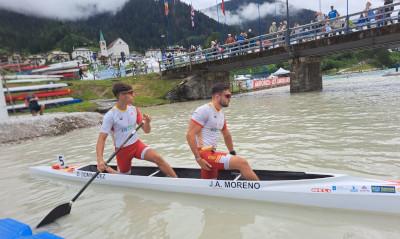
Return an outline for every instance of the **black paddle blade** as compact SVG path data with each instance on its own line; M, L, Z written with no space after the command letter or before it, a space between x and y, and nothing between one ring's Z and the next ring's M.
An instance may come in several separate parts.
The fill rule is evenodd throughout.
M35 227L38 228L51 223L60 218L70 213L71 209L71 203L67 203L60 205L55 208Z

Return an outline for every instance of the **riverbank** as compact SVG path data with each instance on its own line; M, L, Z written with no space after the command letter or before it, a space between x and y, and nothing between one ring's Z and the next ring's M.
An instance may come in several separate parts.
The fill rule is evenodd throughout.
M75 113L53 113L40 116L23 115L10 117L8 121L0 123L0 144L15 143L40 137L47 136L53 136L62 135L76 129L98 126L102 120L102 114L91 112L77 112Z

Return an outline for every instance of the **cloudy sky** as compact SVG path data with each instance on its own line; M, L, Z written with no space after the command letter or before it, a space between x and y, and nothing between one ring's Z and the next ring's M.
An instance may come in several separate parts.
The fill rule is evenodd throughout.
M111 12L113 13L119 10L128 0L0 0L0 8L5 8L20 12L53 18L66 19L72 19L83 18L99 12ZM325 12L329 11L329 6L333 5L343 14L346 10L346 1L344 0L289 0L289 3L295 7L315 10L319 10L319 2L321 1L321 9ZM246 18L250 19L255 16L256 7L255 3L250 5L242 6L239 15L227 15L231 22L235 22L239 18ZM216 4L216 1L221 2L221 0L180 0L188 3L192 2L196 9L204 9ZM349 0L349 6L350 12L354 12L362 10L365 5L366 0ZM275 11L275 6L270 4L265 4L260 7L262 15ZM372 4L376 7L383 4L383 0L371 0ZM211 16L213 13L209 13Z

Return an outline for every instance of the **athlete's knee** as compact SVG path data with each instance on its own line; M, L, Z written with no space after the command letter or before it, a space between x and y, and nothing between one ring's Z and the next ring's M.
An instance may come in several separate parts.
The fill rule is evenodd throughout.
M250 166L246 159L243 158L238 156L234 156L233 158L232 156L232 163L235 168L240 170L249 168Z
M150 161L158 165L163 164L165 162L162 157L158 154L154 152L153 152L149 158L148 161Z

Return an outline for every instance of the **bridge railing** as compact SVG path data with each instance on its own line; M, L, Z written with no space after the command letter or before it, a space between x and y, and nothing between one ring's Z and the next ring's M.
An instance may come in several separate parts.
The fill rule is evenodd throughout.
M168 57L160 62L160 69L163 71L176 68L224 59L256 52L264 51L278 47L286 46L288 44L293 45L308 41L340 35L345 35L354 32L370 28L375 28L390 24L400 23L400 3L395 3L390 5L382 6L365 11L362 11L342 16L332 19L324 19L324 20L290 28L288 35L286 30L276 32L262 35L252 38L228 44L221 45L199 51L191 52L178 56Z

